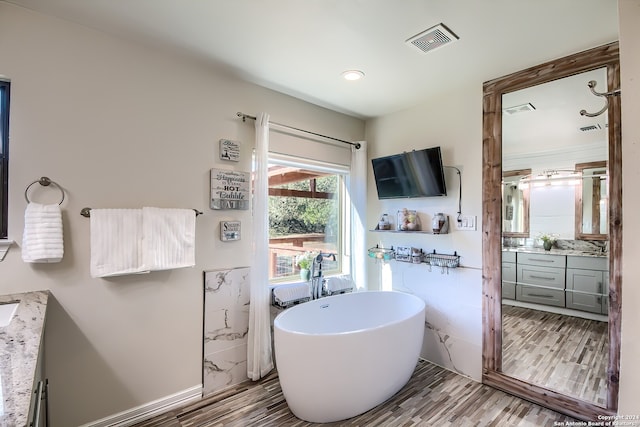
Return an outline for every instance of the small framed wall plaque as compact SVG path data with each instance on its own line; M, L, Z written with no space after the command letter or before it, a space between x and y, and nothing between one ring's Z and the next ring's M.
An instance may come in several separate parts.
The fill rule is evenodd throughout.
M235 241L240 240L241 234L241 221L220 221L220 230L221 234L220 237L223 242L229 241Z
M236 210L245 210L249 209L250 197L251 176L249 172L243 172L218 169L213 168L211 171L211 209L218 210L225 210L229 209Z
M221 139L219 142L219 156L221 160L224 160L238 162L240 158L240 142L226 139Z

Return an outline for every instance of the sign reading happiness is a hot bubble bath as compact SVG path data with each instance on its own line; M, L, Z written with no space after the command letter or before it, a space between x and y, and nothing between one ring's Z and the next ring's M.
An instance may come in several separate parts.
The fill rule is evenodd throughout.
M214 169L211 169L211 209L236 209L245 210L249 208L250 192L250 185L251 181L249 172L242 172L219 169Z

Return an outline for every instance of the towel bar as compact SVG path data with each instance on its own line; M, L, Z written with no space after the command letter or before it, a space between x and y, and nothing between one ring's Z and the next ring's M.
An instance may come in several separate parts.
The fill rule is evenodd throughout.
M82 216L88 218L90 217L90 212L92 208L88 207L86 207L81 209L80 214ZM204 213L196 209L192 209L195 213L196 217L202 214Z
M62 204L65 198L65 193L61 186L54 181L47 177L42 176L39 180L34 181L26 187L24 195L27 203L31 203L28 197L28 191L34 184L38 183L42 186L46 187L50 185L53 185L59 189L62 195L62 197L58 205Z

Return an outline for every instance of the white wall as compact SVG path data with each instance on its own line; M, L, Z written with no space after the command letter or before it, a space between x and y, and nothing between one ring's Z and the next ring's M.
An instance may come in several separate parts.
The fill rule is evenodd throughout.
M212 167L232 168L217 159L218 139L225 138L242 141L242 159L236 170L249 170L254 133L253 122L244 123L234 115L238 110L253 115L266 110L274 120L349 140L363 140L364 122L244 82L184 55L144 47L0 2L0 72L12 80L10 137L9 238L21 243L26 185L44 175L63 186L67 196L63 205L65 256L60 264L36 265L22 263L19 246L14 245L0 266L0 294L50 288L54 297L48 312L46 340L46 369L51 385L51 413L53 426L72 426L96 420L199 385L202 380L202 339L203 271L250 265L250 212L215 212L208 209L209 171ZM198 208L206 213L197 219L196 268L109 279L91 279L89 275L89 220L79 215L81 207L139 207L146 206ZM244 228L241 242L223 243L219 240L219 220L240 219ZM52 192L36 188L31 197L45 203Z
M425 331L425 345L421 355L427 359L479 381L481 377L482 343L481 338L482 313L481 300L482 281L481 196L482 185L481 178L482 81L478 80L440 99L434 99L414 108L368 121L366 138L370 143L370 157L379 157L427 147L441 146L444 165L457 167L462 173L462 214L476 216L478 221L477 231L457 231L454 226L449 234L443 235L368 232L367 241L368 247L379 245L384 247L410 246L446 254L459 253L463 267L444 274L435 267L431 272L426 264L409 265L394 261L384 264L368 259L368 274L371 288L406 290L420 296L426 301L426 319L429 326ZM430 229L432 214L439 212L447 214L453 227L458 209L459 183L458 176L454 170L446 169L445 177L448 195L444 197L411 199L378 200L374 183L369 186L367 227L373 229L382 213L393 213L405 207L417 210L424 229ZM373 182L373 171L369 170L369 183Z
M530 186L530 236L534 238L542 234L555 234L562 239L575 239L575 186L567 185L552 185L539 187Z
M621 65L622 113L623 191L623 262L622 307L622 345L620 383L619 414L640 415L640 364L640 334L638 330L640 322L640 267L638 260L640 253L640 224L636 220L640 206L640 170L638 166L640 155L640 100L637 96L640 92L640 58L638 54L640 47L640 0L619 0Z

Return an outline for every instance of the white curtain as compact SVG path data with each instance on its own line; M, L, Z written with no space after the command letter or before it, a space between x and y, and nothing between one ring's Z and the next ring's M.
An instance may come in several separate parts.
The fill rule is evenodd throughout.
M360 141L361 146L358 150L352 145L351 160L351 167L349 183L349 196L352 207L351 212L351 245L350 268L352 277L358 291L368 289L368 285L366 275L366 237L365 233L366 215L367 175L367 145L366 141Z
M254 381L260 379L273 369L270 320L270 301L268 281L268 185L267 171L268 167L269 135L269 114L261 113L256 119L255 125L256 133L254 167L254 183L252 233L253 237L252 250L252 257L253 263L250 275L250 304L248 339L247 376Z

